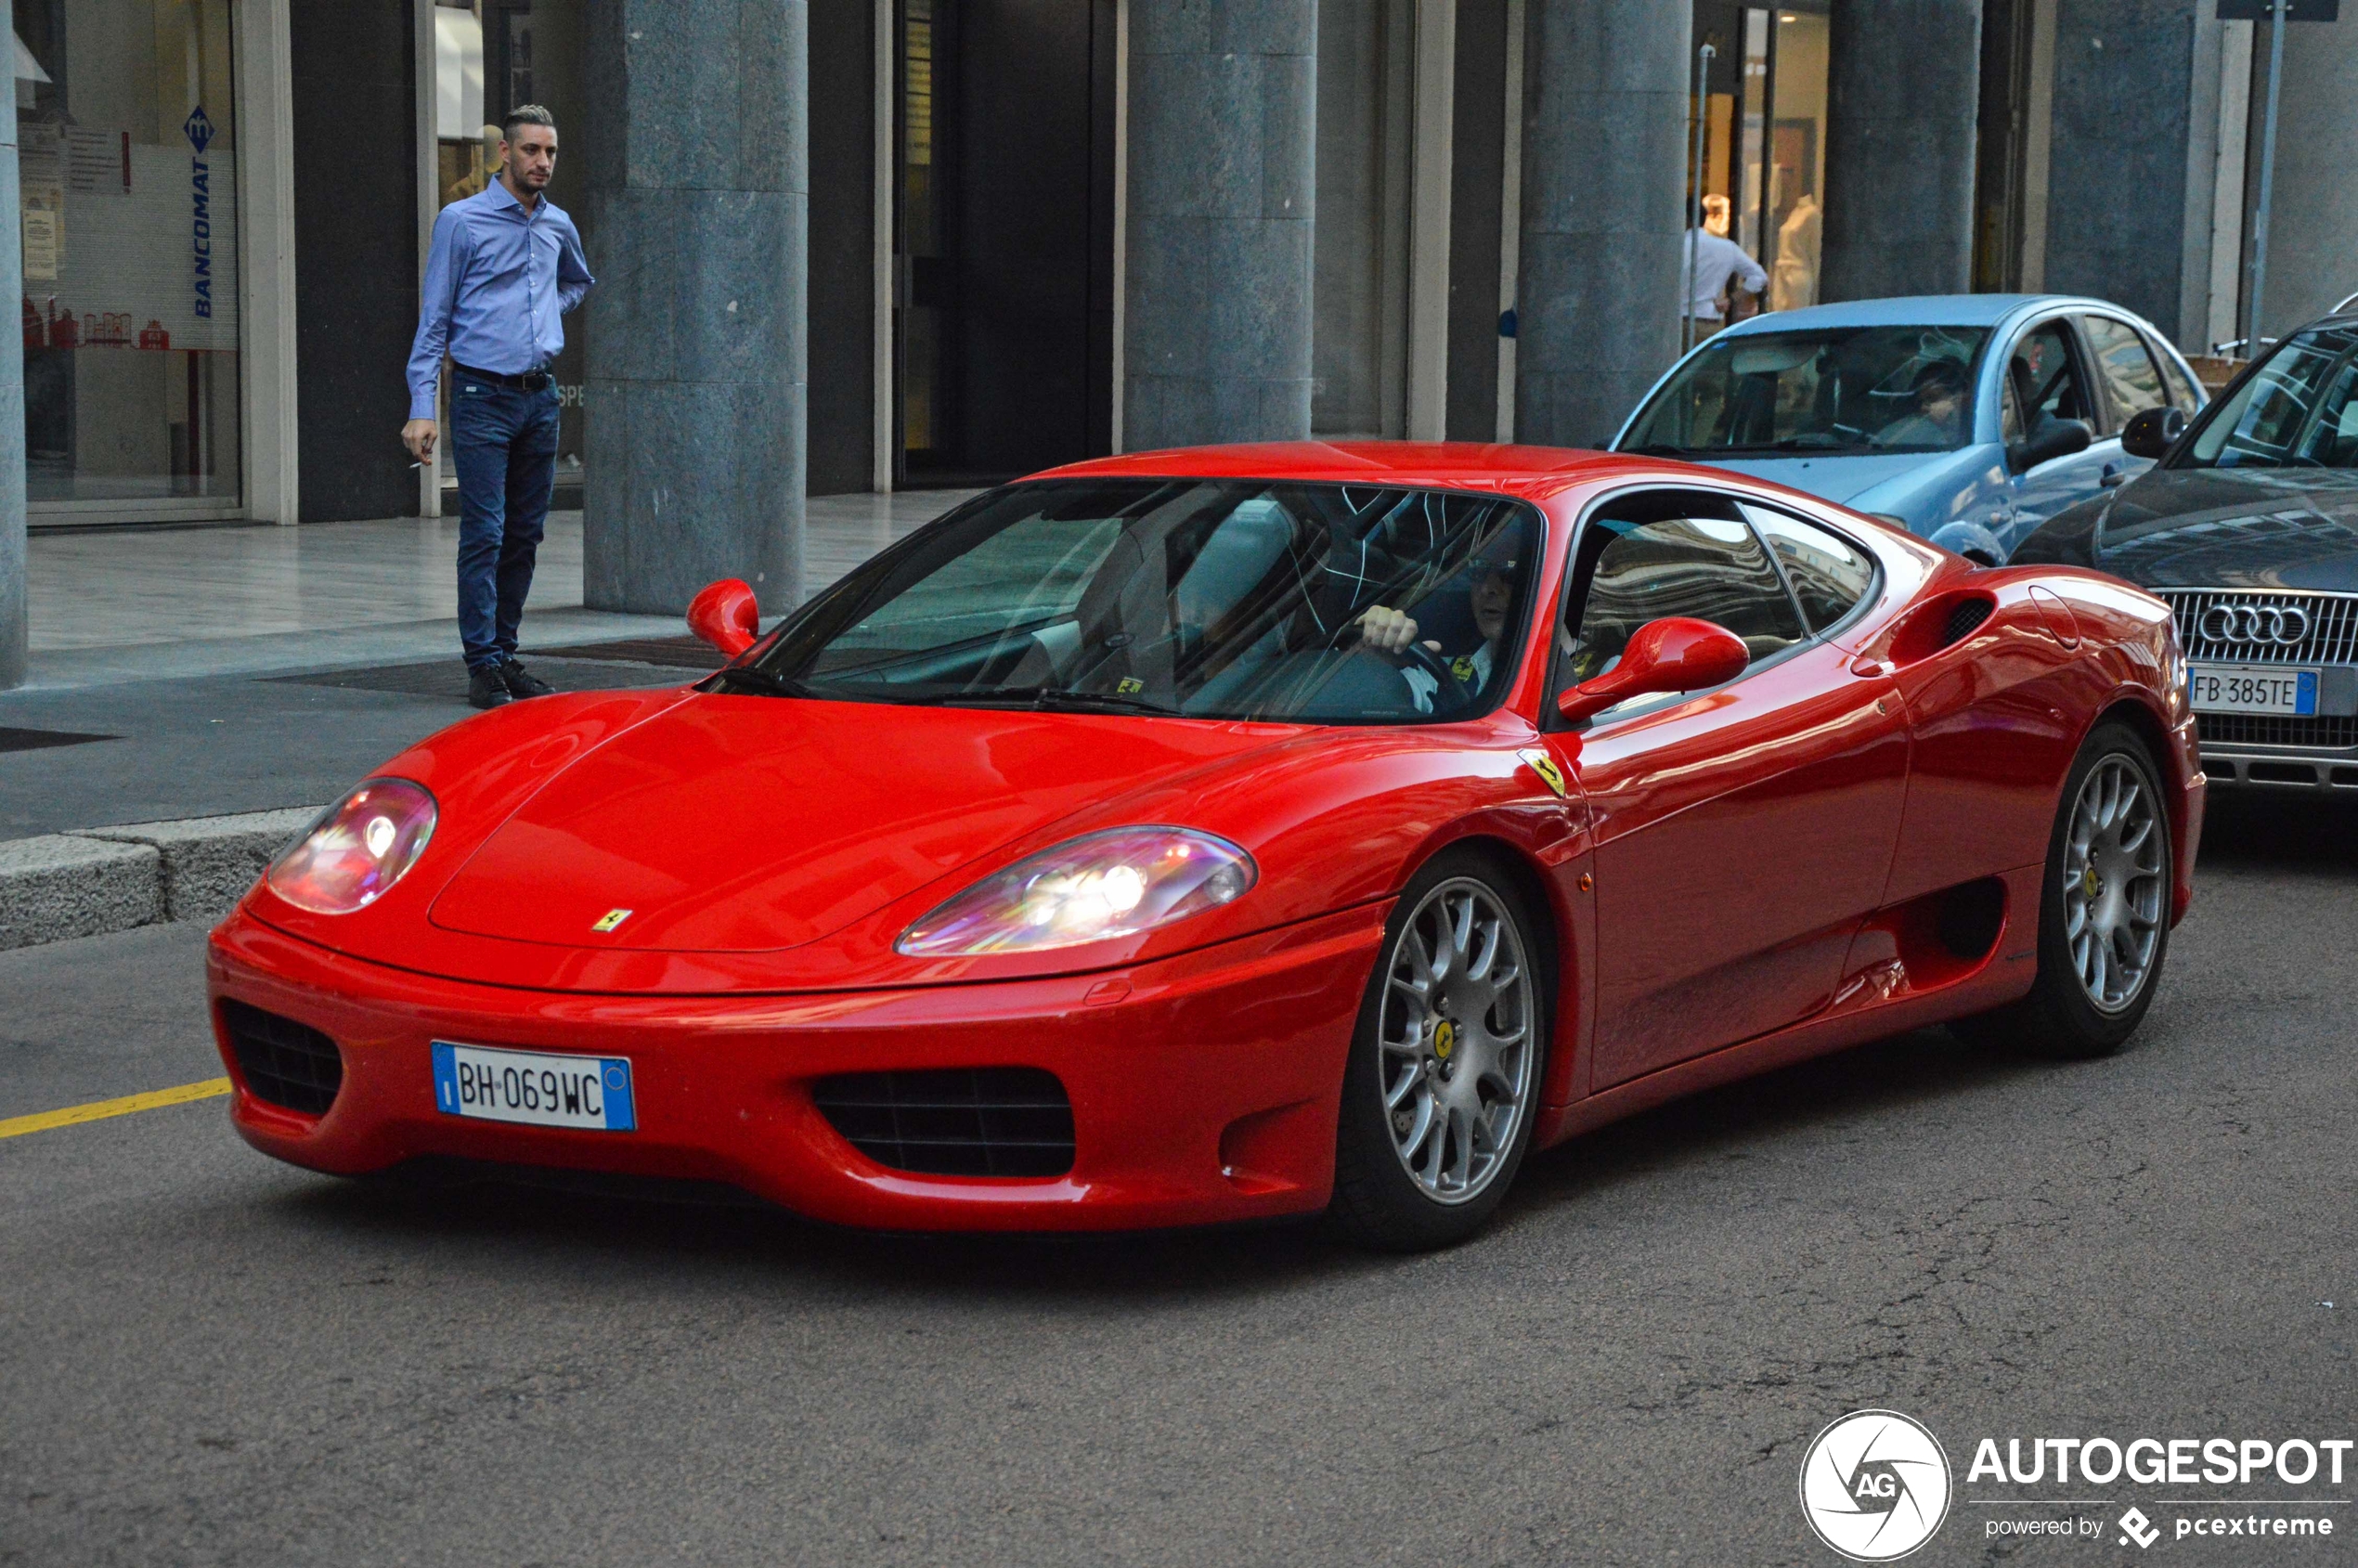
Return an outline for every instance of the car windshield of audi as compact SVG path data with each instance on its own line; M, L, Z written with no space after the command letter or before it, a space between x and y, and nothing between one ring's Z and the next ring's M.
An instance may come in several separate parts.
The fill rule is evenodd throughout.
M2059 514L2015 551L2014 562L2092 565L2152 590L2172 604L2188 664L2205 766L2213 783L2358 789L2358 313L2332 316L2289 337L2235 383L2176 439L2154 468L2113 492Z

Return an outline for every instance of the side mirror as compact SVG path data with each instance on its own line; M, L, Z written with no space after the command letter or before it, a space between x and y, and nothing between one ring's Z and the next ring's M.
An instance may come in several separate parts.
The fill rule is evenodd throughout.
M738 579L724 579L713 582L698 593L689 606L685 618L692 632L732 660L745 652L758 636L758 611L755 594L748 585Z
M2084 450L2092 443L2092 435L2090 428L2083 421L2054 419L2040 427L2032 437L2008 447L2006 454L2010 469L2017 474L2042 463Z
M2166 406L2142 410L2130 419L2120 437L2122 449L2127 455L2142 459L2157 460L2166 454L2183 433L2187 422L2183 412L2175 407Z
M1670 617L1648 623L1632 636L1615 667L1561 693L1558 700L1559 712L1567 721L1579 722L1634 696L1701 690L1734 680L1749 664L1749 653L1740 637L1712 623L1690 617Z

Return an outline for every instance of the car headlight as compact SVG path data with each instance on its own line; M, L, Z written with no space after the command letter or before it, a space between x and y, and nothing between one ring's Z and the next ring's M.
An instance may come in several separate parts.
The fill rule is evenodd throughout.
M1243 849L1208 834L1179 827L1140 825L1090 834L1041 852L987 878L935 908L908 927L894 944L896 952L913 957L965 956L1051 950L1141 933L1229 903L1257 881L1256 864Z
M264 878L274 894L290 903L316 914L341 914L367 907L395 885L418 861L431 838L438 814L434 799L423 786L401 778L367 780L318 819L306 834L270 865Z

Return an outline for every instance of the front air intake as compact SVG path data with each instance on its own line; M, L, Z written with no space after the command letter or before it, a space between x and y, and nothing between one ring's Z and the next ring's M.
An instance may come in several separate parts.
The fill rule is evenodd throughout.
M1037 1069L989 1068L842 1074L818 1080L811 1090L814 1103L834 1129L867 1158L887 1168L915 1173L968 1176L1045 1178L1069 1173L1074 1162L1074 1127L1070 1103L1061 1083L1052 1073Z
M339 1048L330 1037L313 1028L234 999L223 998L219 1004L221 1017L247 1091L257 1099L306 1115L322 1115L330 1108L340 1090L343 1068Z

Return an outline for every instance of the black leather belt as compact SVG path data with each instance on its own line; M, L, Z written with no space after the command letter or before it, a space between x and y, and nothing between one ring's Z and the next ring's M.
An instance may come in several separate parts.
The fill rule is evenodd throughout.
M538 393L549 389L553 383L553 375L543 369L511 375L486 371L463 365L453 360L453 368L462 375L509 389L527 393Z

